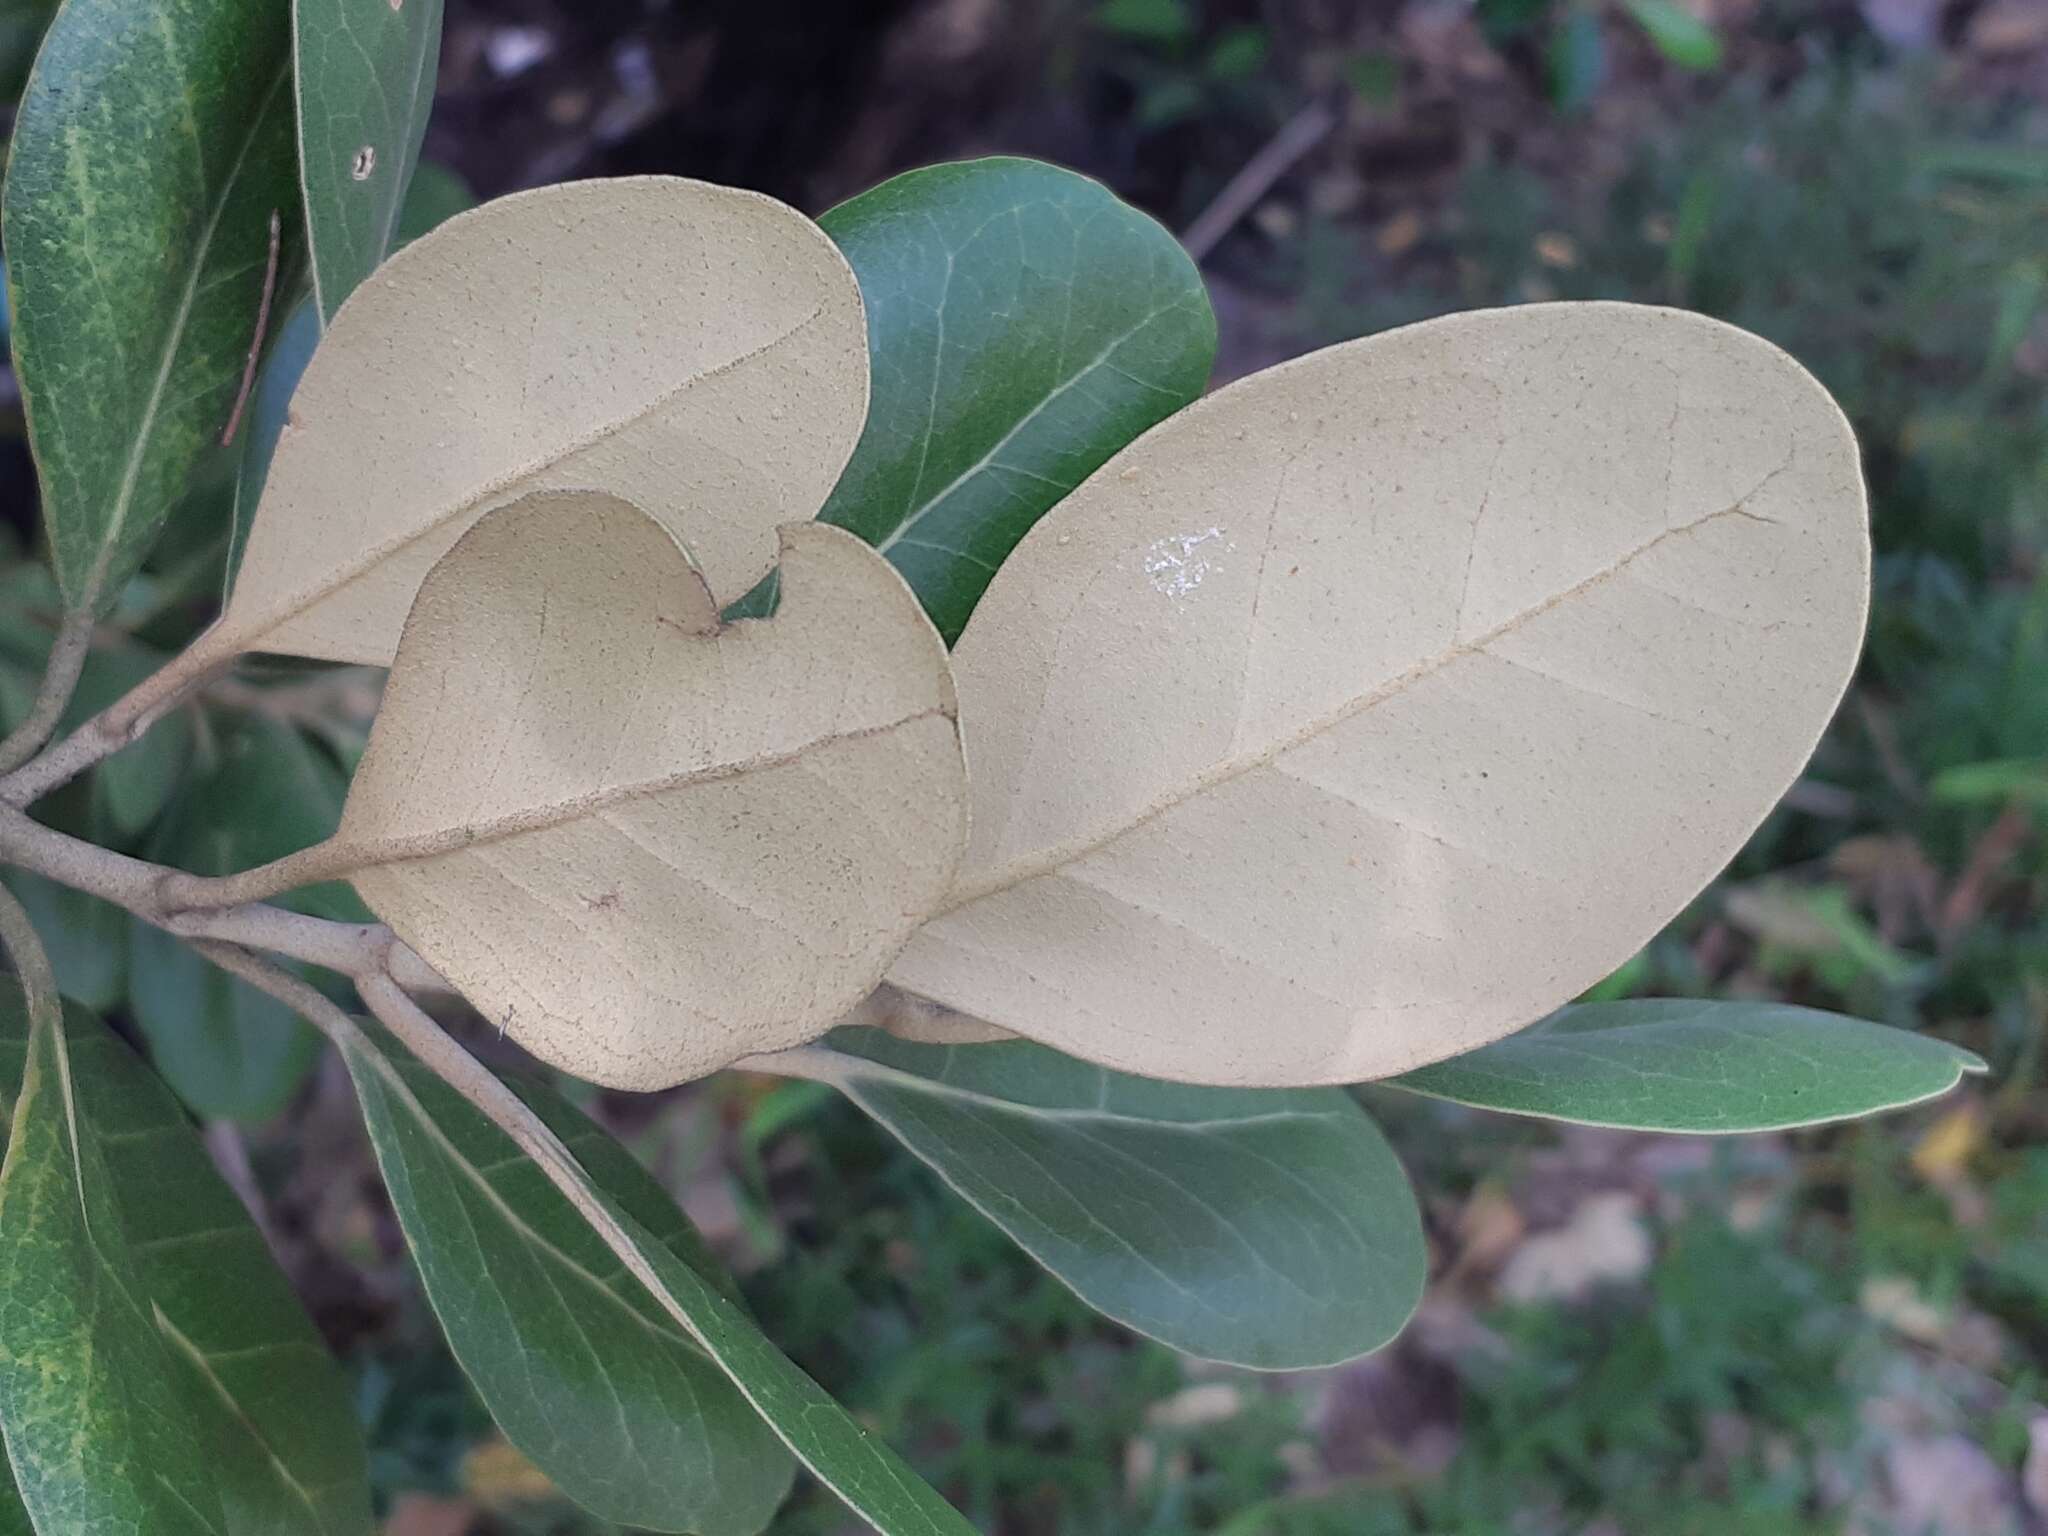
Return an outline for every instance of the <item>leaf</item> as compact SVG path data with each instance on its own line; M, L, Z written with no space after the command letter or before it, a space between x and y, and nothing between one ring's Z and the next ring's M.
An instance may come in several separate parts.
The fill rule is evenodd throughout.
M1658 51L1669 61L1689 70L1707 71L1718 67L1722 59L1722 45L1713 28L1678 0L1622 0L1626 9Z
M953 657L974 778L971 847L947 911L920 931L890 971L901 987L1073 1054L1143 1075L1244 1086L1348 1081L1388 1075L1485 1044L1554 1009L1622 964L1717 872L1798 773L1843 689L1860 642L1869 575L1864 505L1853 440L1829 397L1785 355L1741 331L1676 311L1587 303L1453 316L1333 348L1235 384L1167 422L1111 461L1027 536L990 588Z
M485 1014L536 1055L578 1076L615 1087L654 1089L705 1075L744 1054L812 1039L876 986L889 959L948 887L964 841L965 782L944 648L899 577L851 534L809 523L783 529L782 606L776 618L721 627L710 594L665 529L624 502L591 493L533 496L480 522L422 585L325 869L348 874L369 905Z
M501 199L456 217L392 257L358 288L299 380L227 611L200 646L220 658L255 648L388 666L413 596L429 569L484 512L542 488L608 491L643 507L684 542L722 602L741 596L773 564L772 528L820 506L858 437L867 395L859 290L839 255L812 223L761 195L662 177L558 185Z
M411 243L457 215L476 206L477 196L464 178L453 169L436 161L423 160L418 163L399 216L397 242L400 247Z
M2048 765L2037 759L2018 758L1985 761L1949 767L1935 774L1928 791L1936 802L1951 804L1997 803L2007 801L2048 806Z
M1931 1099L1953 1088L1964 1074L1987 1070L1976 1055L1931 1037L1821 1011L1773 1003L1638 1000L1567 1007L1529 1029L1464 1055L1387 1080L1389 1086L1480 1108L1585 1124L1686 1133L1747 1133L1854 1118Z
M19 1034L25 1059L0 1181L0 1422L19 1493L40 1531L124 1530L176 1533L224 1533L220 1500L169 1349L159 1329L98 1137L81 1116L66 1024L53 1008Z
M820 517L860 534L898 566L949 643L957 637L990 578L1033 523L1131 438L1201 394L1215 353L1215 322L1198 271L1171 233L1088 178L1037 161L992 158L930 167L897 177L825 214L820 221L850 262L866 301L873 398L859 445Z
M330 322L344 300L400 243L399 226L433 100L442 18L442 0L403 0L378 5L351 0L292 0L299 151L314 298L322 322Z
M1606 49L1599 16L1591 8L1573 8L1553 33L1547 45L1545 62L1547 82L1552 103L1568 113L1583 110L1598 94L1607 79Z
M251 344L268 255L271 214L295 206L285 9L271 0L169 0L141 7L128 0L67 0L51 26L16 118L4 197L14 357L42 484L43 505L57 577L69 606L104 612L134 570L201 457L226 426Z
M129 914L103 900L23 870L8 869L3 880L29 912L48 952L62 995L94 1010L113 1009L127 996Z
M318 308L310 295L293 305L277 326L268 351L256 377L244 415L241 456L236 473L226 569L228 587L232 591L277 445L285 426L296 387L322 338Z
M145 1530L218 1529L232 1536L268 1536L287 1530L315 1536L367 1536L371 1523L366 1454L345 1383L237 1197L221 1181L176 1103L128 1048L82 1011L67 1011L62 1039L36 1046L42 1093L69 1077L77 1128L35 1124L51 1104L28 1109L30 1148L78 1137L78 1161L0 1176L0 1229L14 1248L10 1185L37 1174L55 1186L105 1263L88 1284L116 1310L98 1316L102 1339L122 1342L123 1355L84 1362L73 1379L57 1369L73 1346L52 1336L49 1352L32 1356L41 1383L68 1379L84 1400L76 1414L47 1424L25 1414L18 1427L42 1449L71 1454L71 1433L81 1423L116 1426L120 1414L146 1408L162 1367L176 1416L197 1437L198 1475L219 1498L220 1524L182 1525L175 1510ZM0 978L0 1094L20 1091L31 1037L18 986ZM94 1436L79 1445L98 1479L119 1464L123 1442ZM24 1305L52 1271L31 1258L10 1279L4 1295ZM93 1496L87 1480L54 1468L50 1498ZM47 1503L43 1530L100 1530L82 1514L52 1520ZM21 1313L0 1311L0 1339L16 1349ZM52 1325L57 1298L44 1294L34 1300L39 1328ZM178 1463L144 1464L172 1481ZM118 1371L111 1385L93 1386L99 1371ZM130 1301L155 1323L124 1315ZM91 1265L89 1251L60 1261ZM130 1376L129 1361L148 1374Z
M726 1283L709 1278L689 1256L655 1234L676 1223L674 1213L643 1207L630 1190L614 1190L609 1167L592 1170L570 1158L565 1169L575 1186L578 1215L592 1224L669 1321L682 1328L717 1365L769 1427L828 1487L885 1536L972 1536L971 1526L775 1348L732 1297ZM400 1072L388 1043L366 1039L345 1050L381 1160L404 1150L449 1141L448 1120L474 1122L474 1130L489 1136L496 1163L514 1155L505 1137L462 1102L427 1109ZM474 1190L476 1174L455 1169ZM406 1120L412 1122L408 1136L397 1135Z
M1195 33L1197 25L1187 0L1104 0L1095 9L1091 18L1096 27L1128 37L1163 44L1183 41Z
M319 1038L291 1009L213 966L176 937L138 922L131 929L132 1012L158 1069L186 1103L203 1116L253 1122L269 1118L287 1107L319 1056ZM155 860L204 876L231 873L316 844L333 831L346 789L338 770L291 727L255 714L245 718L225 741L220 760L183 798L149 849ZM293 894L283 904L339 921L361 921L369 916L346 886L331 885Z
M322 337L322 324L316 301L309 295L294 305L274 330L270 346L257 376L244 417L241 456L235 481L230 549L226 565L229 588L233 583L295 390ZM474 204L475 199L458 176L431 161L419 165L399 216L398 244L408 244Z
M835 1031L815 1073L843 1091L1089 1304L1147 1335L1191 1354L1260 1369L1299 1369L1336 1363L1384 1345L1400 1331L1420 1299L1426 1268L1419 1214L1402 1168L1371 1121L1341 1089L1254 1091L1188 1087L1109 1072L1024 1042L953 1047L910 1044L875 1029Z
M146 829L162 810L176 786L192 745L192 721L188 711L172 711L140 738L100 762L94 776L94 798L109 824L94 835L105 842L109 833L130 837ZM10 609L0 624L0 734L13 727L26 715L45 665L63 605L52 578L40 565L22 564L9 571L0 598ZM163 665L170 658L146 646L120 640L95 645L86 655L78 684L59 724L59 735L76 728Z
M348 1057L382 1171L426 1289L456 1355L505 1434L567 1495L606 1519L666 1531L751 1533L762 1528L789 1488L793 1464L771 1432L698 1347L678 1330L537 1168L460 1096L386 1040L378 1043L389 1072L351 1052ZM569 1106L536 1086L518 1091L590 1173L670 1253L731 1294L708 1251L661 1188L615 1141Z
M166 808L182 777L193 747L193 715L182 709L168 712L140 737L101 762L94 772L94 789L113 831L123 836L134 837L147 829ZM155 672L170 658L142 646L96 647L88 656L76 693L67 711L65 729L75 728Z

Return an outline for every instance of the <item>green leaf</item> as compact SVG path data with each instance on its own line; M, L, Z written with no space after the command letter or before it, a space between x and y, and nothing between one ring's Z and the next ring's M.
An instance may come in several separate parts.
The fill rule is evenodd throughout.
M1692 71L1707 71L1718 67L1722 59L1722 45L1719 37L1709 25L1677 0L1623 0L1624 6L1658 51L1670 62Z
M180 708L165 715L142 736L100 763L93 774L96 796L115 832L134 837L152 825L172 798L191 755L194 729L192 711ZM66 729L74 728L131 690L170 659L157 651L125 644L117 648L97 648L88 656L75 697L66 713Z
M1269 39L1264 27L1256 25L1242 25L1226 29L1211 47L1205 63L1206 74L1214 81L1239 81L1253 76L1264 66L1269 50Z
M585 1163L574 1175L579 1193L619 1234L657 1306L641 1316L661 1320L662 1332L650 1336L677 1344L676 1324L710 1357L782 1442L863 1518L888 1536L972 1536L966 1521L776 1349L728 1292L693 1261L697 1245L679 1239L680 1217L664 1203L659 1211L611 1158L584 1145L573 1150ZM347 1049L347 1057L395 1203L430 1193L444 1203L422 1238L430 1247L448 1244L451 1260L476 1239L462 1222L470 1211L545 1234L549 1246L592 1257L578 1261L600 1278L578 1282L630 1295L632 1282L584 1248L564 1218L572 1209L497 1129L464 1102L417 1073L404 1070L397 1049L381 1039ZM713 1393L708 1375L691 1377L707 1430L715 1426L724 1444L740 1444L741 1429L727 1414L736 1400ZM785 1475L785 1463L756 1435L750 1470L764 1485ZM539 1277L520 1282L522 1299L539 1294ZM562 1433L590 1421L576 1414L563 1415ZM684 1357L672 1348L662 1358L681 1371ZM542 1117L559 1127L567 1117L552 1109ZM553 1473L532 1443L521 1447ZM521 1261L529 1272L543 1260L538 1254ZM546 1100L522 1094L537 1113ZM487 1278L497 1280L505 1273L492 1264ZM614 1402L598 1384L601 1403ZM579 1320L593 1326L587 1308Z
M1568 1007L1521 1033L1452 1059L1387 1080L1385 1085L1484 1109L1579 1123L1649 1131L1740 1134L1860 1117L1936 1097L1986 1066L1974 1054L1925 1035L1814 1010L1773 1003L1639 1000Z
M238 1198L221 1181L175 1101L128 1047L80 1010L67 1010L61 1035L35 1044L43 1106L16 1109L16 1135L27 1125L21 1171L0 1170L0 1235L15 1249L12 1187L17 1178L38 1179L74 1208L64 1215L90 1230L96 1255L69 1252L26 1262L7 1275L4 1296L28 1307L40 1281L71 1265L111 1307L87 1326L123 1353L81 1364L70 1386L88 1401L76 1419L41 1424L24 1414L19 1426L39 1451L69 1452L70 1428L93 1414L113 1432L119 1410L146 1405L126 1367L133 1360L149 1383L164 1370L180 1422L198 1438L199 1475L217 1497L224 1519L218 1524L145 1523L144 1530L208 1529L249 1536L291 1531L316 1536L364 1536L371 1526L366 1454L346 1386ZM11 1099L21 1088L31 1037L20 989L0 978L0 1091ZM56 1368L81 1334L61 1331L56 1297L33 1297L38 1329L50 1352L33 1354L45 1388L63 1377ZM94 1437L78 1446L96 1477L122 1460L121 1441ZM94 1496L58 1463L42 1496L59 1500ZM48 1095L53 1069L67 1069L76 1121L63 1124L64 1094ZM0 1342L18 1359L18 1315L0 1306ZM30 1168L33 1148L62 1145L63 1168ZM0 1387L0 1410L12 1431L20 1398ZM53 1522L43 1503L45 1531L100 1530L100 1524ZM156 1325L136 1328L130 1302ZM94 1386L94 1370L106 1371L114 1384ZM80 1155L74 1165L67 1150L75 1134Z
M265 1119L286 1107L318 1055L319 1037L285 1005L218 970L175 937L139 923L132 926L131 1009L159 1069L184 1100L203 1116L249 1121ZM227 735L218 763L182 797L149 849L153 858L200 875L225 874L271 861L323 839L335 829L346 788L338 768L289 725L252 714ZM291 894L281 904L338 921L366 921L368 914L348 887L336 883Z
M105 809L112 832L131 836L145 829L158 816L174 790L192 746L192 721L189 712L176 709L143 736L98 764L94 777L96 803ZM0 730L11 729L26 713L44 668L63 602L46 570L27 563L11 570L0 584L0 599L9 609L0 623ZM159 651L125 642L96 646L87 654L77 687L60 722L60 734L76 728L169 660Z
M79 1097L84 1075L72 1059L71 1031L98 1026L41 1012L29 1030L17 992L12 1018L25 1060L0 1177L0 1421L19 1494L43 1532L140 1531L212 1535L226 1531L219 1494L169 1344L156 1325L142 1271L89 1110Z
M1033 523L1124 444L1201 393L1215 353L1215 322L1198 272L1172 235L1092 180L1039 162L998 158L935 166L901 175L830 211L820 220L856 273L867 309L873 395L864 435L820 517L860 534L898 566L949 643L956 638L996 569Z
M1333 1364L1379 1347L1399 1333L1420 1299L1426 1265L1419 1216L1405 1173L1372 1122L1342 1089L1232 1090L1179 1085L1111 1072L1026 1042L947 1047L907 1043L877 1030L846 1029L831 1036L833 1061L819 1071L1086 1301L1116 1320L1188 1353L1266 1370Z
M1546 52L1546 73L1551 101L1567 113L1584 109L1599 92L1607 75L1605 44L1598 15L1588 9L1574 9L1551 36Z
M422 160L417 165L399 218L396 243L399 248L430 232L448 219L477 205L475 193L465 179L453 169L436 161Z
M285 8L274 0L65 0L43 45L16 120L1 214L7 232L14 357L42 484L43 506L57 577L69 605L101 613L132 574L194 468L225 428L252 343L274 212L296 228Z
M379 1040L383 1061L348 1058L383 1173L430 1298L457 1356L505 1433L568 1495L604 1518L665 1530L750 1533L764 1526L789 1487L792 1465L766 1426L694 1343L676 1329L570 1204L495 1126L388 1040ZM716 1263L658 1184L600 1129L551 1094L522 1085L517 1090L584 1166L679 1262L713 1276Z
M1096 27L1125 36L1156 43L1176 43L1191 37L1198 28L1189 0L1103 0L1091 17Z
M112 1010L127 995L129 920L127 912L102 900L23 870L7 869L3 881L29 912L47 950L62 994L91 1010Z
M363 279L400 244L400 221L432 103L442 21L442 0L401 0L397 3L372 3L368 0L292 0L299 146L314 293L323 326Z
M293 306L278 325L251 392L241 428L245 434L235 480L224 588L231 588L296 386L320 341L321 327L316 303L309 294Z
M2013 800L2039 806L2048 806L2048 764L2039 759L1999 759L1956 766L1937 773L1929 787L1931 798L1942 803L1967 804Z

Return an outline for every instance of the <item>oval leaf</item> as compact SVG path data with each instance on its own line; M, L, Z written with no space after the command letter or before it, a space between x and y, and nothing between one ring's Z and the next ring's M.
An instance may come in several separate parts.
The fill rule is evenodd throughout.
M1651 1131L1733 1134L1780 1129L1858 1117L1939 1097L1985 1064L1973 1054L1929 1036L1825 1012L1773 1003L1678 1000L1634 1000L1567 1007L1527 1030L1475 1051L1389 1080L1387 1085L1475 1107L1576 1123Z
M1619 966L1721 868L1802 767L1844 687L1859 646L1868 589L1868 538L1854 442L1828 395L1784 354L1742 331L1675 311L1590 303L1458 315L1337 347L1245 380L1176 416L1118 456L1031 532L990 588L954 657L975 784L972 845L949 910L911 941L891 979L954 1008L1123 1071L1222 1084L1333 1083L1388 1075L1486 1043L1557 1007Z
M441 0L397 0L381 5L342 0L291 0L301 172L314 299L322 321L330 320L351 291L400 244L400 221L433 99L443 9Z
M811 523L782 531L782 606L776 618L721 626L711 596L665 529L623 502L592 493L533 497L478 524L423 584L335 842L333 867L346 869L369 905L487 1015L540 1057L592 1082L647 1090L702 1076L743 1054L812 1039L874 987L889 959L948 887L965 838L965 781L944 647L899 577L853 535Z
M1201 394L1213 360L1217 329L1199 273L1173 234L1087 177L1028 159L992 158L909 171L826 213L819 222L847 257L866 301L873 394L865 432L820 518L858 532L897 565L948 642L957 638L991 577L1032 524L1121 446Z
M377 1042L384 1064L346 1053L382 1172L429 1297L454 1352L506 1435L565 1493L603 1518L658 1530L749 1536L763 1527L791 1484L792 1464L773 1434L698 1347L678 1330L537 1168L460 1096L386 1040ZM729 1289L695 1233L656 1182L599 1128L549 1093L522 1085L520 1092L589 1173L675 1257Z
M859 291L839 254L809 220L758 194L651 176L555 186L503 198L451 219L380 266L337 315L292 396L226 615L200 644L220 657L255 648L388 666L413 597L428 570L484 512L538 489L596 489L635 501L686 543L714 593L727 602L744 594L773 564L775 526L815 513L851 452L865 414L867 369Z
M142 7L127 0L67 0L50 29L15 121L4 198L13 353L38 466L53 562L68 604L103 611L138 565L201 456L225 429L254 334L274 211L296 224L287 17L276 0L172 0Z
M1399 1333L1419 1301L1427 1270L1419 1214L1401 1165L1360 1107L1340 1089L1256 1091L1191 1087L1117 1074L1024 1042L952 1047L910 1044L875 1029L836 1031L814 1074L838 1087L1088 1303L1118 1321L1191 1355L1262 1369L1298 1369L1333 1364L1380 1347Z

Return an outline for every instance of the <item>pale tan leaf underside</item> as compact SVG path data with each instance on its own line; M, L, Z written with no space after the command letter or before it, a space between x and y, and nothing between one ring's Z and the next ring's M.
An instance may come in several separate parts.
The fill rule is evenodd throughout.
M953 656L974 783L972 844L955 895L890 968L891 981L938 1002L1112 1067L1179 1080L1270 1085L1370 1080L1476 1047L1541 1017L1626 960L1723 866L1799 772L1843 691L1860 645L1869 588L1865 506L1854 442L1834 402L1792 359L1745 332L1674 310L1583 303L1455 316L1333 348L1240 382L1162 424L1107 464L1031 532L989 588Z
M340 309L295 392L226 616L202 644L226 654L253 648L386 666L424 574L484 512L537 489L599 489L633 500L685 542L721 604L740 598L773 564L777 525L816 514L862 431L868 398L865 325L857 283L828 238L794 210L757 194L672 178L644 177L557 185L496 200L450 221L383 264Z
M334 842L331 867L345 869L369 905L488 1017L536 1055L584 1079L645 1090L700 1077L745 1054L813 1039L875 986L892 954L949 889L965 840L966 786L944 645L895 571L854 536L815 522L781 530L782 603L775 618L720 625L716 603L669 533L630 505L599 493L535 494L478 522L422 584Z

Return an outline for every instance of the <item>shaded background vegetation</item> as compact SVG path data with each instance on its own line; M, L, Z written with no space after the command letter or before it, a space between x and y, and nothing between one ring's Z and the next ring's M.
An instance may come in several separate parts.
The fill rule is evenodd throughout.
M2015 1533L2048 1530L2048 1158L2038 1086L2048 1003L2048 575L2048 0L894 0L830 7L785 0L452 0L428 154L485 194L590 174L671 171L767 190L813 213L908 165L995 150L1044 156L1098 175L1198 245L1224 333L1219 378L1398 322L1477 305L1593 295L1672 303L1724 316L1784 344L1836 391L1864 443L1879 557L1870 645L1857 684L1809 773L1721 882L1603 991L1785 997L1934 1031L1986 1054L1993 1077L1933 1109L1859 1127L1723 1142L1557 1130L1372 1096L1423 1191L1436 1265L1428 1304L1406 1341L1338 1370L1265 1378L1192 1364L1100 1321L824 1089L734 1076L660 1100L592 1100L665 1178L741 1274L769 1332L995 1533L1488 1533ZM289 1110L208 1133L356 1380L392 1536L590 1531L495 1434L441 1345L411 1278L339 1071L307 1049L278 1068ZM210 701L169 771L197 777L181 860L252 864L325 832L372 699L309 673L256 708L232 690ZM0 444L0 704L34 682L8 634L32 600L33 490L17 419ZM39 891L73 988L125 997L126 923ZM171 644L205 600L174 534L141 591L143 640ZM200 1018L239 1004L195 971L142 1005ZM846 1528L831 1500L806 1494L774 1526L789 1536ZM64 812L117 837L145 782ZM0 15L0 85L19 82L6 50L37 6Z

